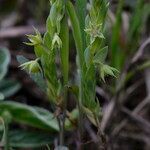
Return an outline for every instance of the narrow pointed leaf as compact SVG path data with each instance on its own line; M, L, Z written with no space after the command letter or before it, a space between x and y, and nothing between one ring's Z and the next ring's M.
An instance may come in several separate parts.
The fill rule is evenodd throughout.
M95 54L94 59L94 63L100 63L98 62L103 63L104 63L105 60L107 56L108 52L108 46L105 47L101 49Z
M8 49L4 48L0 48L0 80L6 75L8 67L8 65L10 61L10 55Z
M11 147L16 148L34 148L41 147L45 146L44 147L48 144L54 143L53 142L55 136L53 134L53 136L49 133L45 133L40 131L36 132L31 131L17 130L12 130L14 131L9 131L9 143Z

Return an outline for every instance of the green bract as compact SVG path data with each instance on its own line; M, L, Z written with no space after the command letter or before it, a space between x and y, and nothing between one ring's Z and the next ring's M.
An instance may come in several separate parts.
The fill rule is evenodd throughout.
M99 70L100 76L105 83L105 76L109 75L115 77L117 76L115 74L120 72L116 69L107 65L101 64L100 65Z
M25 70L29 72L30 73L37 73L42 72L42 70L38 62L39 59L35 59L37 60L34 60L24 63L19 66L20 68L21 66L22 70Z
M27 35L28 38L30 42L31 43L23 42L27 45L33 46L42 44L42 38L40 32L35 28L34 28L36 35Z
M62 46L62 42L60 38L56 32L55 34L52 41L52 49L57 48L59 48L59 50Z

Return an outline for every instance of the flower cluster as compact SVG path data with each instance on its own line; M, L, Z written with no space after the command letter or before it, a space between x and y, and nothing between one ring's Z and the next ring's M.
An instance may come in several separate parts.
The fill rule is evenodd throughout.
M52 49L56 48L60 49L58 48L61 48L62 44L61 40L59 36L60 32L60 24L62 19L64 15L64 4L62 3L65 3L61 0L54 0L52 1L51 2L51 7L49 16L47 20L47 29L51 39L52 39L51 44L52 48L51 46Z
M85 32L90 36L90 43L92 44L96 39L97 38L101 39L102 38L103 40L104 36L102 32L104 21L105 16L107 11L106 11L108 7L108 3L107 3L103 0L93 0L89 3L91 4L90 6L89 15L87 15L85 24L86 24Z

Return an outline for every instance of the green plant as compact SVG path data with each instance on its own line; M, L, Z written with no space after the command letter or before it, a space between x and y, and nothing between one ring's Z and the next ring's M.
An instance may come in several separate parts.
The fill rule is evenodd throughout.
M40 147L40 146L48 144L52 142L52 137L51 137L46 133L37 133L39 132L28 133L25 131L20 130L12 131L9 127L12 121L16 121L17 122L26 124L31 126L50 131L58 131L57 121L53 119L53 114L52 114L44 109L36 107L30 107L26 105L15 102L10 101L6 100L11 96L15 94L20 88L21 86L19 82L11 79L6 79L6 75L8 71L8 67L10 62L10 55L9 51L5 48L0 48L0 101L1 99L0 106L0 134L2 146L4 146L6 150L11 148L9 147L20 147L24 148L29 147ZM20 134L20 139L18 144L16 144L15 140L18 140L19 136L18 135L18 131ZM31 139L29 140L28 141L30 135ZM34 79L36 79L35 76Z
M105 21L109 4L106 0L90 0L90 6L86 14L86 8L87 0L78 0L76 4L78 12L82 14L79 18L77 14L74 6L70 0L51 0L50 2L51 6L49 15L46 22L46 31L42 37L38 30L34 28L35 32L35 35L27 35L30 42L26 44L34 47L34 51L36 56L36 60L28 60L22 56L18 56L18 59L21 64L20 67L28 72L31 76L45 92L52 105L54 106L54 114L41 108L36 108L13 102L0 103L0 113L2 117L7 111L7 117L17 121L42 129L58 131L58 125L60 137L59 142L60 147L64 145L64 130L67 129L67 122L69 121L67 108L68 94L68 89L74 87L69 85L69 30L68 19L70 20L72 32L74 39L77 52L76 61L79 81L77 83L76 88L78 92L75 92L77 99L77 108L79 112L79 125L81 136L81 140L84 133L83 130L83 118L86 116L98 129L100 131L99 127L101 115L101 110L99 102L96 96L96 86L97 82L96 77L96 72L98 72L102 82L105 82L105 76L109 75L115 77L118 72L115 68L111 67L105 63L108 51L108 47L104 45L104 31ZM56 57L60 59L59 68L56 62ZM61 76L58 72L58 69L61 73ZM73 113L69 114L73 117ZM72 90L73 94L74 90Z
M5 48L0 48L0 101L4 100L9 97L15 94L20 88L21 87L19 83L16 81L9 79L6 80L5 77L6 73L7 74L9 62L10 62L10 55L9 51ZM7 112L3 112L2 117L0 114L0 130L3 129L4 129L3 141L6 143L5 149L8 149L9 148L8 139L8 130L9 118L5 117L7 116ZM2 103L1 101L0 103ZM1 112L1 108L0 110Z
M9 51L5 48L0 48L0 100L3 100L13 95L19 90L21 86L20 85L17 81L10 79L6 79L5 77L7 73L8 70L8 66L10 62L10 56Z
M112 33L108 40L109 46L111 49L111 55L109 60L110 60L112 66L116 68L120 71L122 71L124 68L126 61L128 57L134 55L135 52L138 48L140 44L140 39L145 25L145 21L149 15L149 8L148 10L149 5L148 3L144 3L144 1L143 0L139 0L135 1L132 9L133 13L130 12L130 16L128 13L127 15L125 10L124 12L124 7L125 7L127 2L123 0L119 0L117 9L115 13L112 13L114 17L114 21L111 22L111 31L107 32L110 33ZM125 13L129 18L125 20L124 20L128 25L127 29L123 30L123 13ZM108 27L107 30L109 30Z
M115 76L114 72L118 72L116 69L109 66L105 64L105 60L107 56L108 48L108 47L103 46L103 38L104 40L103 31L108 5L109 4L107 2L102 0L100 1L93 0L95 1L91 1L90 6L89 12L85 20L85 27L84 31L86 32L86 49L83 48L82 36L81 31L82 31L80 27L80 21L76 15L76 13L72 4L68 2L67 5L68 14L70 18L72 24L72 28L76 46L77 52L77 62L79 73L79 93L78 97L79 101L79 109L82 113L83 111L91 121L91 122L97 126L99 126L99 122L100 114L101 113L99 104L97 100L95 101L96 95L95 97L96 77L96 70L98 69L100 76L104 82L104 77L107 75ZM80 122L82 121L81 119Z

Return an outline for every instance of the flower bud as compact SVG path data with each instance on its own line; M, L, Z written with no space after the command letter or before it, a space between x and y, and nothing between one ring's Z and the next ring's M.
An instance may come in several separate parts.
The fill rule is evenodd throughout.
M35 59L37 60L34 60L24 63L23 64L18 67L21 67L23 71L24 70L25 70L29 72L30 73L37 73L42 72L42 70L38 62L39 59Z
M36 35L27 35L28 39L29 39L30 43L23 42L26 44L27 45L33 46L38 45L42 43L42 38L40 32L35 28L34 28Z
M56 32L55 34L52 41L52 49L57 48L61 48L62 46L62 42L60 38Z
M92 44L95 40L96 38L103 39L104 39L104 36L102 32L104 25L104 20L106 16L106 14L108 7L108 3L103 0L91 0L90 2L91 6L89 11L89 15L87 17L86 22L86 26L85 31L89 36L90 34L90 44Z
M116 77L115 73L116 74L117 73L118 75L119 71L118 70L110 66L103 64L101 64L100 67L100 76L105 83L105 76L110 75L108 76Z
M95 24L91 22L90 21L89 25L85 30L86 33L90 35L91 39L92 40L90 40L92 44L98 36L99 39L100 38L104 38L104 36L101 31L102 24Z

